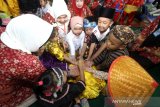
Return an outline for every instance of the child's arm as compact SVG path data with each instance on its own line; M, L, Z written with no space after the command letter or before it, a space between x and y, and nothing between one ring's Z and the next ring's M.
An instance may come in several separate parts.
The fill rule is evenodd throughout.
M78 61L78 65L80 72L80 80L84 82L85 82L84 69L84 63L83 59L81 59Z
M81 43L81 47L79 53L80 51L79 56L80 58L78 59L83 58L83 56L85 52L87 45L85 42L85 34L86 33L82 32L82 38Z
M75 65L78 65L77 61L73 60L72 59L67 56L69 55L64 54L64 59L68 62Z
M98 57L101 53L102 51L103 53L104 49L106 49L107 46L106 43L102 44L101 46L96 53L92 56L90 60L93 60Z
M87 46L86 42L85 44L84 42L82 49L80 49L79 54L79 59L82 58L83 58L84 53L85 53Z
M100 79L107 80L108 78L108 73L103 71L94 70L93 68L86 68L87 71L93 73L93 76Z
M96 45L95 43L91 43L89 50L89 54L86 60L90 60L91 57L94 49Z
M67 40L67 41L69 45L70 53L70 57L71 59L75 59L75 49L72 39L72 37L68 37ZM68 35L67 34L67 36L68 36Z

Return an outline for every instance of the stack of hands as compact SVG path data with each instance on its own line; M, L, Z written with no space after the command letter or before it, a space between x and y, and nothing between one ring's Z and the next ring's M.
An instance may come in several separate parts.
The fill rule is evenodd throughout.
M93 62L91 61L85 61L82 59L78 59L80 60L76 61L75 65L69 65L69 70L70 76L75 77L79 76L79 69L80 67L83 68L83 69L89 71L87 72L92 72L91 68L92 70L91 66L92 68Z

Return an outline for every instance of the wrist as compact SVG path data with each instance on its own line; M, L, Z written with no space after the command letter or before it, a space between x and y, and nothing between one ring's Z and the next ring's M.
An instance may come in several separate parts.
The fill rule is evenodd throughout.
M70 71L69 73L70 68L69 70L69 66L70 65L66 64L66 69L67 77L70 77Z
M70 55L71 60L72 59L75 59L75 55Z

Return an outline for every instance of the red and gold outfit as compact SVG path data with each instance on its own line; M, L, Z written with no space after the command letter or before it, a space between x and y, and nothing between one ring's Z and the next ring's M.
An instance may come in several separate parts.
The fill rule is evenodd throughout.
M128 18L127 23L125 24L129 25L133 22L136 12L137 11L133 11L129 13L128 13L125 11L124 11L121 19L120 24L124 24L124 22L127 16ZM128 0L125 6L129 5L135 6L136 9L137 7L137 9L144 4L144 0ZM131 11L131 6L130 9L127 9ZM125 8L126 8L127 7L125 7ZM128 8L129 8L129 7L128 6Z
M48 22L48 23L53 24L55 22L55 18L53 18L51 14L47 12L48 13L45 13L42 17L42 19Z
M37 57L33 55L17 50L12 49L7 47L5 44L0 41L0 107L15 107L21 103L29 97L30 97L33 92L32 91L31 86L28 85L28 83L34 82L34 81L45 69Z
M151 23L150 24L150 25L145 27L143 31L141 32L140 37L139 35L135 42L132 48L133 51L139 51L141 56L143 56L149 59L155 64L159 63L160 61L160 53L159 55L160 51L160 47L153 47L155 46L151 47L146 47L140 48L140 47L145 40L150 34L154 32L160 22L160 16L158 17Z
M84 3L82 7L83 8L77 8L76 4L76 0L70 0L68 4L68 8L71 14L71 17L75 16L79 16L84 18L85 17L92 16L91 10L90 9L85 3L84 1Z

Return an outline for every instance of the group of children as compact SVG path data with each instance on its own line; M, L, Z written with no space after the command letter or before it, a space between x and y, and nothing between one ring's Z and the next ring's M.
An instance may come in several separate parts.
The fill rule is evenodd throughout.
M120 56L130 55L127 49L128 45L135 40L136 36L130 27L125 25L115 25L114 20L116 10L114 8L104 7L102 3L95 0L95 4L90 4L94 7L93 5L97 5L92 11L87 5L85 0L69 0L68 4L66 4L65 0L39 0L41 7L37 11L36 15L46 21L52 25L54 29L52 33L53 33L54 37L49 39L41 49L46 50L43 52L38 54L40 60L44 66L47 70L38 78L33 89L41 106L45 107L49 107L53 106L58 107L69 107L73 106L75 107L79 106L86 107L90 107L86 99L92 99L98 97L101 92L105 93L107 87L108 71L112 62Z
M50 1L42 1L47 5L42 5L41 12L42 13L41 18L52 24L54 27L54 32L55 36L50 41L46 43L45 47L45 51L40 57L40 59L43 64L48 70L44 73L40 77L34 90L39 100L41 105L46 106L65 106L65 107L70 105L79 106L79 102L83 107L89 107L89 104L87 103L87 99L92 99L97 97L106 87L107 74L110 64L118 57L124 55L129 55L127 49L126 50L127 45L135 39L134 33L128 26L122 25L114 25L113 16L114 18L115 9L110 8L106 8L100 5L96 7L98 13L98 17L94 16L86 5L84 0L74 0L67 6L64 0L57 0L52 2L52 5L48 6ZM66 74L68 75L68 79L66 81ZM61 6L58 5L61 4Z

